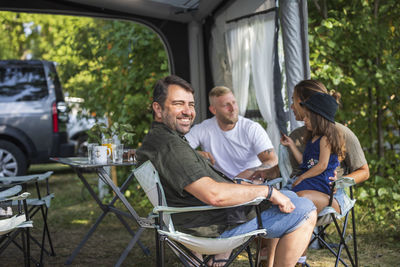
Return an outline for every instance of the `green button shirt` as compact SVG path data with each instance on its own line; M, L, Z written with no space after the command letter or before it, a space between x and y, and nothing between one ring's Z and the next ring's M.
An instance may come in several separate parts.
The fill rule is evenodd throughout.
M183 136L172 130L162 123L157 122L153 122L151 129L144 139L141 147L138 149L137 154L139 164L144 162L150 160L157 170L164 190L168 206L174 207L197 206L207 205L184 190L186 186L203 177L210 177L218 182L232 183L232 181L218 172L198 153L193 149L190 146ZM230 217L236 212L232 209L226 209L197 212L191 212L172 215L174 225L177 230L198 236L214 237L218 236L227 229L234 228L238 223L230 223ZM244 210L246 221L255 217L255 213L251 207L245 207Z

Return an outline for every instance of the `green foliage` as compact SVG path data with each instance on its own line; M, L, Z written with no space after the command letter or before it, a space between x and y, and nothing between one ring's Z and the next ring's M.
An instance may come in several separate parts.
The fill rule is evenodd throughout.
M166 51L159 37L147 27L133 22L65 16L1 12L0 18L2 27L0 42L0 57L4 59L27 58L28 54L34 59L42 59L58 62L58 70L64 89L70 96L80 97L86 100L81 107L100 118L106 116L111 128L116 122L120 127L119 132L123 132L123 125L132 125L136 134L123 136L130 146L136 147L143 138L149 127L152 117L150 110L152 88L156 80L168 73L168 61Z
M318 3L327 5L328 14L327 18L323 18L314 4L309 3L309 20L310 62L312 77L323 81L327 88L339 91L342 95L342 106L336 118L354 131L365 150L371 173L370 179L357 189L357 196L364 218L378 222L384 226L399 229L400 164L399 154L400 134L400 97L399 93L400 77L400 45L398 41L400 36L400 2L393 0L383 2L369 1L341 1Z
M117 135L123 144L136 148L147 132L152 120L152 116L149 108L152 101L152 88L156 80L168 74L168 58L164 47L158 36L147 27L140 24L127 21L120 21L80 17L4 12L0 12L0 59L36 59L54 61L58 63L58 72L65 92L71 96L82 98L86 101L79 106L98 118L106 117L108 124L97 124L89 133L90 138L101 144L101 134L106 138ZM126 178L130 171L118 169L118 179ZM134 199L146 199L134 189L129 191Z
M102 143L102 139L103 137L107 139L114 138L112 137L117 136L120 141L124 144L132 145L134 142L134 138L136 134L134 128L131 124L120 124L116 122L109 127L104 123L96 123L87 133L89 137L88 142L96 142L100 144Z

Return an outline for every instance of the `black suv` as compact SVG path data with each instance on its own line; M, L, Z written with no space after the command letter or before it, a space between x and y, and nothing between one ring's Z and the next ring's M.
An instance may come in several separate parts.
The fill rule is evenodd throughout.
M43 163L49 161L49 157L58 156L72 156L74 152L74 145L68 142L66 127L68 120L68 109L65 103L61 85L53 62L34 60L0 60L0 176L10 176L23 175L31 163Z

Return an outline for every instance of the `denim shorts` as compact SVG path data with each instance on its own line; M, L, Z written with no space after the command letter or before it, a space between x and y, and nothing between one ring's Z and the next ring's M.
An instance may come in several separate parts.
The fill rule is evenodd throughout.
M338 203L340 210L341 215L344 215L353 207L354 203L348 196L344 189L340 188L339 188L334 195L334 197ZM293 182L297 179L289 179L283 190L291 190L292 188L292 186Z
M278 205L273 205L268 209L262 212L261 215L263 226L267 231L267 238L278 238L297 229L309 216L310 212L316 209L313 203L309 200L305 198L299 197L294 192L286 190L279 191L290 198L296 208L290 213L284 213L280 211ZM230 230L224 232L220 235L223 238L234 236L250 232L258 229L257 218L255 218Z
M338 189L334 195L334 197L337 201L339 205L341 213L341 215L344 215L353 207L354 203L348 196L344 189L340 188L341 189Z

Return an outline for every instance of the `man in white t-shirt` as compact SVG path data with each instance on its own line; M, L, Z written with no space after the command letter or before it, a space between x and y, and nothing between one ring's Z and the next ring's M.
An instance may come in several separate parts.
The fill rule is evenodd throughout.
M235 97L230 89L226 87L219 86L212 89L209 94L209 99L210 103L209 110L215 116L192 127L189 133L185 135L192 148L201 147L203 151L199 151L202 155L210 160L214 167L230 178L238 177L247 178L253 173L256 168L261 166L269 168L277 164L278 160L269 137L260 124L238 115L238 106Z

